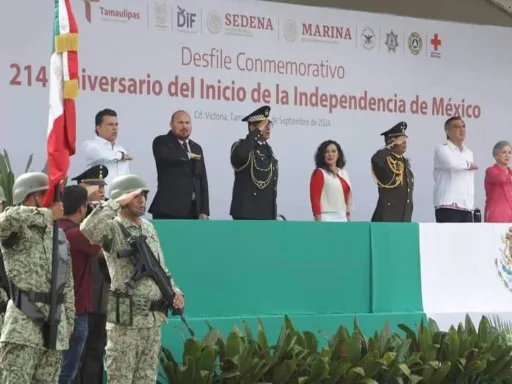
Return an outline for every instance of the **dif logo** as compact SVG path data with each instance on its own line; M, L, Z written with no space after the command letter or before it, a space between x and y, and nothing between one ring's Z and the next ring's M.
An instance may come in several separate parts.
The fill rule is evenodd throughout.
M190 31L194 30L194 27L199 17L197 13L189 11L183 7L177 6L176 14L175 17L177 30L184 31Z

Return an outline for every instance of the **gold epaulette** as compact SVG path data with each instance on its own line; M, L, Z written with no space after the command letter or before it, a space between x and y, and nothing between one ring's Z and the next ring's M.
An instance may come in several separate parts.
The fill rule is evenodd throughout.
M389 167L393 174L393 176L390 182L386 184L381 182L377 177L374 172L373 167L372 168L372 175L377 184L379 188L384 188L389 189L397 187L399 185L403 184L404 178L405 167L403 162L392 158L392 156L387 156L386 161Z
M249 163L251 162L252 154L253 153L251 153L246 163L245 164L238 168L236 168L231 162L232 167L235 172L239 172L246 168ZM231 150L231 155L232 155L235 149L243 140L241 139L239 139L232 145Z
M232 154L236 146L239 145L242 140L243 139L240 139L236 141L235 140L235 144L234 142L231 148L231 154Z

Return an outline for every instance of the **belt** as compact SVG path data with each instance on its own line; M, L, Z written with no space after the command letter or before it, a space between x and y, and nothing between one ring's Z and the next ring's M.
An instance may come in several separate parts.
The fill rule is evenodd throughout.
M110 294L117 300L124 298L130 298L132 310L135 313L139 313L149 311L166 311L168 308L167 302L163 299L152 301L139 297L134 297L126 293L117 291L110 291Z
M165 311L168 309L168 305L166 301L162 299L163 300L153 301L151 302L150 307L150 311Z
M11 296L14 297L18 296L19 294L23 294L30 299L31 302L45 304L51 305L51 297L50 293L46 292L26 291L20 289L13 284L11 284ZM57 296L57 305L60 305L64 303L65 295L64 293L58 293Z
M28 296L33 303L41 303L50 305L51 304L51 300L50 293L40 292L28 291L18 290ZM64 297L65 297L64 293L61 293L57 295L57 305L63 304L64 302Z

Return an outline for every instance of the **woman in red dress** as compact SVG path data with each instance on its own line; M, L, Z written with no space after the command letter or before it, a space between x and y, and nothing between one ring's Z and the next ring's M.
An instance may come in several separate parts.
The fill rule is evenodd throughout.
M506 141L500 141L493 147L493 155L496 161L494 165L487 168L485 174L484 187L485 185L486 199L484 217L484 222L508 223L512 223L512 170L508 165L512 155L512 147L510 143Z
M316 168L311 176L310 185L310 198L312 210L315 221L350 221L350 215L352 204L352 194L350 181L345 168L346 161L340 146L336 141L328 140L320 144L315 155L315 160Z

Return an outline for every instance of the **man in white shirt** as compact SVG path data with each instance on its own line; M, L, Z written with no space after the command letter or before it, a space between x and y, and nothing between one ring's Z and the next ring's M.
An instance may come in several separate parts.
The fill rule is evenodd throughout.
M108 109L104 109L96 114L95 119L95 127L96 137L92 140L85 141L82 145L82 150L84 153L87 168L98 165L102 165L108 168L108 175L105 180L106 184L105 189L105 195L108 196L108 185L119 176L130 173L129 164L132 158L123 147L116 142L118 135L118 121L117 114L114 110Z
M447 222L473 222L474 198L474 171L479 168L473 161L473 153L463 143L466 136L466 127L464 121L459 117L451 117L445 123L444 128L447 138L447 142L436 147L434 155L434 202L436 222L440 223Z

